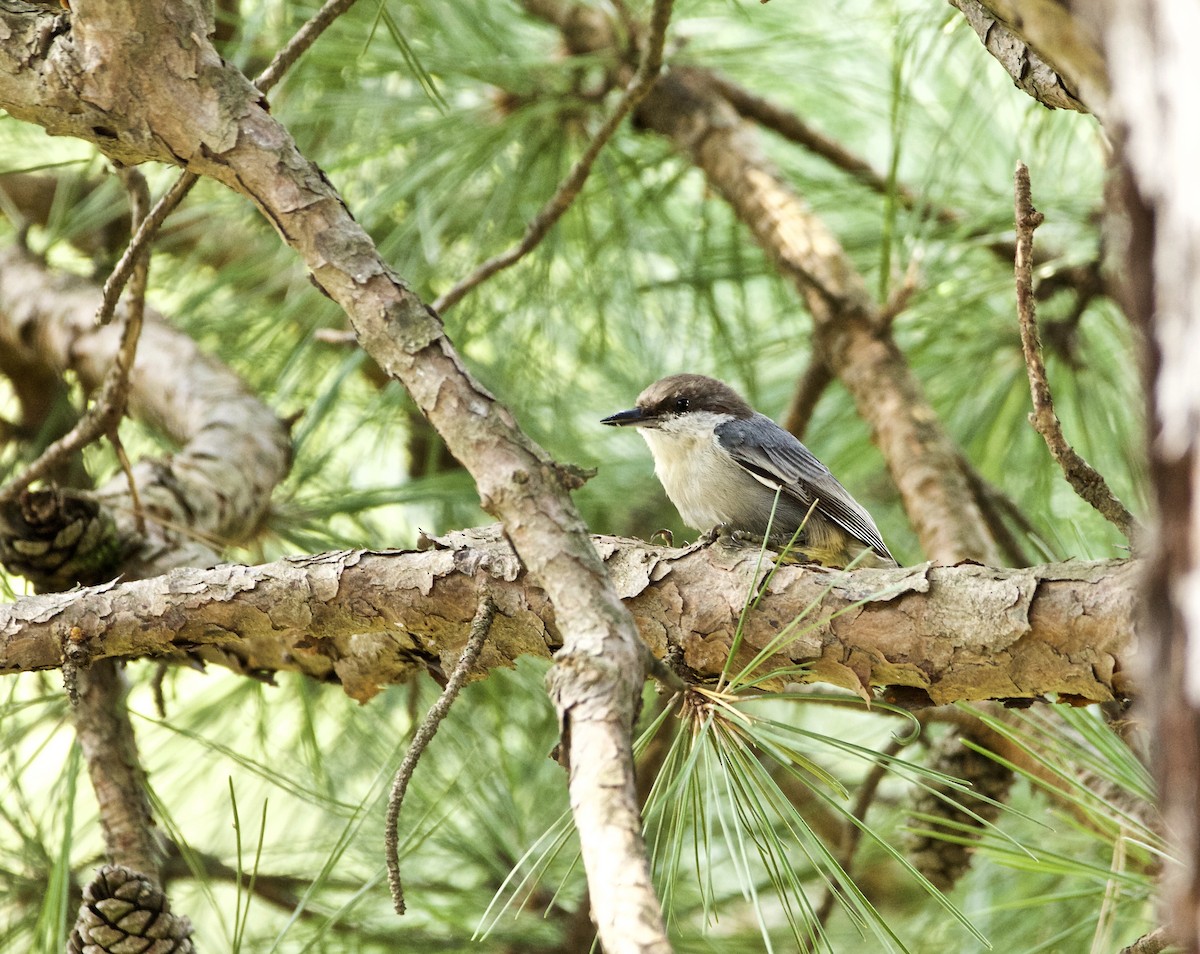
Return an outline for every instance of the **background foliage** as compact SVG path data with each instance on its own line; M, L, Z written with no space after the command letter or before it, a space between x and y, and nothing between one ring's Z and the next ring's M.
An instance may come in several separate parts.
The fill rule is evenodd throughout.
M984 476L1023 508L1045 558L1120 556L1116 534L1064 485L1026 419L1029 397L1013 308L1011 264L989 247L1011 233L1011 172L1018 157L1030 165L1036 203L1048 219L1037 240L1053 254L1041 277L1097 258L1105 144L1092 117L1048 111L1014 89L955 11L917 0L809 4L695 0L676 12L670 62L710 67L791 109L881 171L894 187L878 194L820 158L764 132L763 147L840 238L881 299L914 267L919 286L895 327L900 344L952 435ZM197 852L179 863L208 871L172 887L173 901L196 920L204 948L270 951L468 950L586 950L583 883L569 847L555 857L522 916L506 915L480 945L469 939L511 867L565 808L560 771L546 757L556 733L537 664L470 687L420 768L403 820L411 916L396 924L382 879L381 796L430 686L392 689L363 709L329 690L289 678L270 688L224 673L168 672L165 717L155 715L148 663L133 667L140 739L168 828ZM594 531L646 536L662 526L687 535L658 487L642 442L596 425L658 376L687 369L728 379L763 412L779 417L808 361L808 315L699 172L659 139L627 126L608 147L571 211L534 255L486 284L445 315L449 333L476 373L555 457L600 471L576 496ZM398 272L429 300L483 259L515 242L599 122L602 64L563 55L556 33L509 3L364 0L304 57L272 98L272 108L327 173ZM295 415L296 463L256 550L230 555L245 562L341 546L412 546L418 528L434 531L486 521L469 478L447 461L396 385L383 386L357 350L323 339L344 317L316 292L267 224L243 201L206 181L173 220L151 270L151 301L245 378L282 415ZM993 836L952 899L1001 951L1113 950L1148 924L1145 881L1156 862L1123 846L1129 827L1096 825L1023 780L998 824L1032 856ZM5 797L0 803L0 947L56 950L71 918L68 885L98 859L94 804L79 767L55 674L8 680L0 707ZM1068 436L1128 502L1141 500L1141 404L1129 327L1108 298L1093 299L1079 316L1069 289L1043 302L1050 378ZM62 268L103 271L109 258L79 250L84 237L125 214L119 186L88 147L0 118L0 171L51 171L77 187L29 242ZM848 398L836 384L823 397L805 440L870 510L902 563L922 558L882 464ZM693 871L677 871L672 927L680 951L790 949L791 935L774 901L754 910L712 846L717 915L705 910ZM863 847L860 885L912 950L976 950L976 942L874 848ZM310 2L248 4L223 55L252 74L317 6ZM793 703L788 720L878 750L899 730L895 718ZM279 879L282 897L305 900L301 915L255 896L248 914L212 861L234 866ZM895 842L915 800L913 785L889 774L870 815L870 825ZM869 766L816 749L808 754L852 791ZM833 917L829 938L835 951L862 942L845 916ZM130 452L159 451L156 435L123 425ZM98 475L115 467L106 449L89 457ZM904 755L920 762L935 726ZM929 215L940 207L959 213L950 226ZM901 183L920 198L911 210L899 200ZM821 883L809 873L803 885L817 903ZM146 170L159 189L171 171Z

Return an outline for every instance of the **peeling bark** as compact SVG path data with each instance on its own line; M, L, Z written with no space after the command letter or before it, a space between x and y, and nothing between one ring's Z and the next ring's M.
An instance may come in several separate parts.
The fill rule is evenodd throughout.
M554 607L501 538L498 528L451 534L426 552L344 551L250 567L178 570L156 579L24 599L0 609L0 673L59 667L66 646L74 658L192 656L262 678L286 670L341 684L349 695L364 702L388 684L406 681L432 664L449 672L459 656L481 594L490 593L500 606L476 676L528 654L546 658L563 644ZM808 664L812 679L862 692L864 686L916 688L934 705L963 700L1037 698L1054 693L1079 701L1106 701L1130 692L1125 669L1133 649L1132 622L1136 564L1122 560L1003 570L972 565L847 572L785 565L777 571L758 610L749 614L739 658L746 662L812 604L812 610L768 667ZM593 539L645 642L657 656L675 650L699 678L719 676L755 573L757 552L716 547L686 553L610 536Z
M288 131L272 117L258 92L243 75L222 61L206 38L211 29L203 5L187 1L117 3L110 0L74 0L69 20L37 13L17 0L2 0L0 18L0 106L53 132L94 142L104 153L129 165L152 159L183 165L250 198L304 262L318 287L346 311L363 347L384 370L401 381L476 482L484 508L502 520L519 557L554 604L566 644L552 675L552 689L571 748L597 733L603 742L578 757L609 781L604 792L587 792L573 774L570 784L573 807L603 797L607 812L600 827L579 827L585 866L624 867L595 913L602 943L614 952L637 949L627 939L641 935L660 937L653 949L667 949L660 915L642 902L653 895L645 850L617 858L613 844L641 844L640 822L632 778L631 724L645 659L633 621L613 592L569 495L574 480L520 431L510 413L470 376L443 331L441 321L389 268L323 173L300 153ZM608 800L620 779L625 780L619 800Z
M1055 0L949 0L962 11L991 54L999 60L1019 88L1047 105L1090 111L1105 122L1110 77L1098 37L1086 19L1077 16L1072 4ZM1139 64L1128 75L1131 79L1144 64Z

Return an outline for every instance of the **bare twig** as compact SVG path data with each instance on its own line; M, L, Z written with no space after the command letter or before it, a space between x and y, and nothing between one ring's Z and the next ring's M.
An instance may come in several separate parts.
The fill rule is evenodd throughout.
M197 174L185 171L159 200L137 227L125 251L104 285L102 303L96 318L98 324L107 324L111 319L121 295L132 276L137 263L149 246L162 223L184 198L199 179Z
M818 403L825 391L834 380L834 375L823 355L815 352L811 356L808 366L798 381L784 418L783 427L799 439L802 439Z
M119 435L119 418L124 413L129 393L129 374L132 368L132 357L125 368L119 400L120 412L106 432L126 477L135 516L136 528L139 534L145 535L145 519L140 497L130 462ZM133 168L122 166L117 171L130 197L131 213L131 231L136 231L150 213L150 195L147 182L141 172ZM137 260L131 276L126 304L129 311L128 321L137 326L134 348L144 320L145 298L148 283L149 255L140 255Z
M302 26L292 38L276 55L266 69L255 78L254 85L261 91L265 93L276 85L289 68L310 48L315 41L333 22L353 5L356 0L328 0L316 14Z
M1046 373L1040 337L1036 323L1036 309L1032 284L1033 234L1044 218L1032 205L1028 167L1018 161L1015 173L1015 192L1016 240L1015 271L1017 307L1023 349L1030 383L1033 408L1030 419L1076 493L1118 528L1127 539L1133 540L1138 530L1136 521L1108 486L1103 477L1081 457L1067 441L1055 412Z
M1021 509L1019 505L998 488L985 479L964 455L959 455L958 465L966 477L974 497L997 545L1010 566L1026 566L1031 562L1024 547L1009 527L1009 521L1030 538L1038 539L1038 531ZM1049 549L1043 545L1036 548L1049 558Z
M900 182L893 182L864 159L809 125L795 113L736 83L720 73L712 72L709 76L713 85L730 105L744 118L752 121L821 157L876 193L891 196L902 208L919 213L922 219L931 218L946 227L961 227L969 220L962 211L953 207L936 205ZM1062 269L1057 274L1056 285L1075 287L1084 305L1097 295L1111 296L1106 282L1094 274L1088 274L1086 267ZM1011 261L1013 257L1013 243L1005 240L987 240L983 247L1000 259ZM974 238L990 235L993 229L986 227L968 229L964 238ZM1033 264L1040 264L1060 258L1056 251L1037 254Z
M725 100L743 117L758 123L790 141L825 159L874 191L881 194L892 194L904 209L927 208L934 219L945 225L961 224L962 217L958 211L946 208L936 208L921 200L912 190L900 183L894 183L878 172L865 160L846 149L839 143L813 128L793 112L775 104L718 73L709 74L711 82Z
M418 760L436 732L439 725L446 715L478 657L491 626L497 607L494 599L490 594L483 597L471 625L469 636L461 657L441 694L431 708L415 734L412 743L393 780L386 817L385 842L389 883L396 913L403 915L406 909L399 869L397 823L402 802Z
M123 278L118 284L113 282L121 263L105 284L105 296L97 317L98 324L106 323L112 315L121 292L131 278L134 283L122 321L118 349L93 403L67 434L49 446L40 457L0 490L0 504L10 503L33 482L51 472L70 456L103 434L113 434L125 410L130 384L129 377L135 358L144 316L144 297L147 279L148 255L142 252L148 247L149 237L146 226L162 202L147 214L148 191L142 174L130 169L118 171L131 194L132 212L137 233L121 260L126 265ZM135 247L136 239L145 232L148 237ZM138 215L145 215L139 226Z
M432 306L436 312L441 313L452 307L472 290L500 271L514 264L535 248L568 209L583 187L599 154L625 118L644 98L658 77L662 64L666 31L674 0L656 0L651 17L649 32L638 69L613 110L552 196L530 222L521 241L502 253L487 260L435 300Z

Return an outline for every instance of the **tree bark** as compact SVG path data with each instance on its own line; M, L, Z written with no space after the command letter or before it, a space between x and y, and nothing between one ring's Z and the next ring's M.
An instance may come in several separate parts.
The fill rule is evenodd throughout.
M252 567L177 570L161 578L24 599L0 609L0 673L59 667L66 647L76 659L191 656L267 680L277 671L297 671L323 681L340 682L349 695L364 702L388 684L405 681L432 665L448 672L460 654L478 599L489 592L500 606L477 675L527 654L548 657L563 644L557 610L494 528L450 534L425 552L343 551ZM1138 566L1126 560L1002 570L971 565L846 572L784 565L775 572L762 603L746 617L740 661L745 662L790 626L791 639L764 664L767 669L803 665L809 668L765 687L778 688L788 681L823 681L862 693L868 688L903 688L905 702L931 704L984 699L1034 699L1054 694L1074 702L1101 702L1128 694L1127 666L1134 647L1131 624ZM597 537L592 541L650 650L680 660L699 678L716 678L722 671L747 596L764 571L754 550L671 550L621 538Z
M604 790L592 790L573 772L569 786L578 821L585 814L597 824L579 825L584 865L590 873L621 868L620 878L606 878L606 892L592 897L602 944L611 952L668 949L645 855L632 776L631 725L645 658L634 622L612 590L568 492L578 483L521 432L510 413L468 373L437 317L386 264L321 170L307 160L246 78L222 60L208 41L207 7L185 0L118 2L111 0L74 0L68 17L12 0L0 4L0 106L55 133L84 139L121 162L165 161L214 178L252 201L305 263L318 287L346 311L363 347L384 370L401 381L475 480L484 508L501 519L519 557L553 602L565 642L551 685L574 766L587 765L607 778ZM612 851L615 844L637 848L627 855Z
M1062 101L1066 96L1105 122L1111 76L1122 78L1121 72L1110 72L1097 32L1085 17L1077 16L1072 4L1048 0L949 0L962 11L989 51L1013 77L1018 87L1046 105L1081 108ZM1139 66L1133 72L1125 75L1132 80ZM1003 35L994 35L997 26Z
M951 4L960 10L989 53L1003 66L1013 80L1015 86L1049 108L1062 108L1085 112L1089 109L1079 98L1069 79L1061 73L1063 69L1088 87L1088 76L1080 77L1074 63L1068 61L1061 69L1053 63L1024 36L1024 22L1017 5L996 0L986 3L975 0L950 0ZM1043 42L1048 42L1045 33L1049 30L1032 27L1031 32ZM1061 43L1057 43L1049 49L1051 55L1061 48ZM1089 64L1095 48L1089 48Z
M1102 38L1112 82L1107 110L1121 163L1114 189L1119 198L1107 221L1116 260L1122 262L1127 312L1144 329L1148 352L1150 412L1150 471L1159 520L1147 548L1148 564L1143 604L1146 649L1138 673L1157 689L1145 697L1156 729L1154 752L1164 822L1181 863L1165 868L1167 936L1189 954L1200 952L1200 664L1200 380L1195 371L1200 340L1200 194L1196 187L1200 156L1193 102L1200 85L1200 61L1192 46L1200 21L1196 5L1160 0L1130 5L1116 0L1090 0L1078 13Z

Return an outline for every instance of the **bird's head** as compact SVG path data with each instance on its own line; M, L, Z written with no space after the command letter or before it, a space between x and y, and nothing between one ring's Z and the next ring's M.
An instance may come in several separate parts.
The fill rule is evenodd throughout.
M712 415L746 419L754 415L753 409L737 392L721 381L699 374L677 374L662 379L649 386L640 394L634 407L603 419L601 423L612 426L631 426L645 428L658 428L691 415Z

